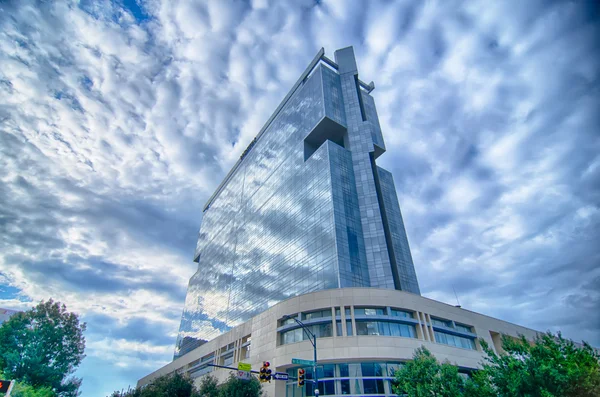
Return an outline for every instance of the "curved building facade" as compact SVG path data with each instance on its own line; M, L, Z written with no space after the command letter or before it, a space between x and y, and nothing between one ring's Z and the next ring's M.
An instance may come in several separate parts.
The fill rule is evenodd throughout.
M209 364L236 367L239 362L250 363L253 370L258 370L263 361L269 361L274 372L287 373L294 378L298 368L305 368L308 381L313 378L313 367L292 364L293 359L313 360L313 347L297 323L285 316L297 317L317 336L319 395L338 396L393 396L391 381L395 370L412 358L415 349L424 345L441 361L447 360L466 373L478 367L484 356L478 339L486 340L495 351L501 352L501 335L535 337L536 331L450 305L398 290L372 288L344 288L314 292L291 298L279 303L199 347L139 381L137 386L143 386L159 376L176 372L184 373L199 381L203 375L211 374L224 381L229 375L230 370L210 366ZM274 380L264 384L266 395L273 397L301 397L314 395L313 384L307 381L305 387L298 387L294 380L284 381Z

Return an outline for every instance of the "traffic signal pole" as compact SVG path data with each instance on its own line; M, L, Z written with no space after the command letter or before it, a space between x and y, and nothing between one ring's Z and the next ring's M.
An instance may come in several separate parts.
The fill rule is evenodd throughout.
M313 333L313 339L314 359L314 363L313 367L315 383L315 397L319 396L318 382L317 363L317 352L316 341L316 337Z
M10 383L9 387L6 393L6 397L10 397L11 396L11 392L16 382L15 380L12 380Z
M308 334L309 340L313 346L314 355L313 372L314 376L315 392L315 397L319 396L318 382L317 365L317 340L316 335L309 330L307 326L295 317L289 315L285 315L282 319L292 319L301 326L303 330Z

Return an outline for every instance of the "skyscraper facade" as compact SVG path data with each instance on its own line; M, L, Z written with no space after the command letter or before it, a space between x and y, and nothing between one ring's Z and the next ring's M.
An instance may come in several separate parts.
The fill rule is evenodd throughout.
M415 351L424 345L440 361L450 361L465 375L479 367L485 356L480 339L497 353L502 353L501 335L535 337L535 331L421 296L391 173L376 165L376 161L386 150L371 91L375 87L360 80L352 47L335 51L335 62L320 51L206 204L195 255L199 269L190 280L174 360L140 379L137 386L144 387L162 376L178 373L191 377L197 386L209 374L222 383L233 373L243 377L237 369L250 367L255 373L267 360L277 377L262 385L266 397L359 397L367 395L391 397L396 395L393 389L395 371L411 360ZM295 379L300 369L305 371L306 383L300 385Z
M376 161L386 150L374 101L370 93L374 88L373 83L367 84L360 80L352 46L335 52L335 62L320 51L206 204L194 259L198 264L198 270L190 280L175 353L178 357L286 299L311 292L335 288L366 287L401 290L416 294L420 292L393 180L391 173L376 165Z

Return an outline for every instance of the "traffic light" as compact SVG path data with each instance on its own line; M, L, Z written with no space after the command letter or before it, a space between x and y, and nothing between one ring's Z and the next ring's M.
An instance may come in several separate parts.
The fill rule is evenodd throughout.
M259 379L261 383L268 382L270 382L272 377L272 372L270 368L270 363L267 361L265 361L260 369L259 374Z
M301 387L305 384L305 370L301 368L297 370L297 384L300 388Z
M0 380L0 392L7 392L10 386L11 382L10 380Z

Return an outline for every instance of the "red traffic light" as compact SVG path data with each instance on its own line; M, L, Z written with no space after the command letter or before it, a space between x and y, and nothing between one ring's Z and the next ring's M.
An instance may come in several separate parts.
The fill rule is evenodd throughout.
M305 370L301 368L300 367L297 371L297 384L300 388L301 387L305 384Z
M0 392L7 392L10 386L11 382L10 380L0 380Z
M270 382L272 378L272 372L269 368L270 364L268 361L264 361L262 366L259 371L260 374L259 377L260 382Z

